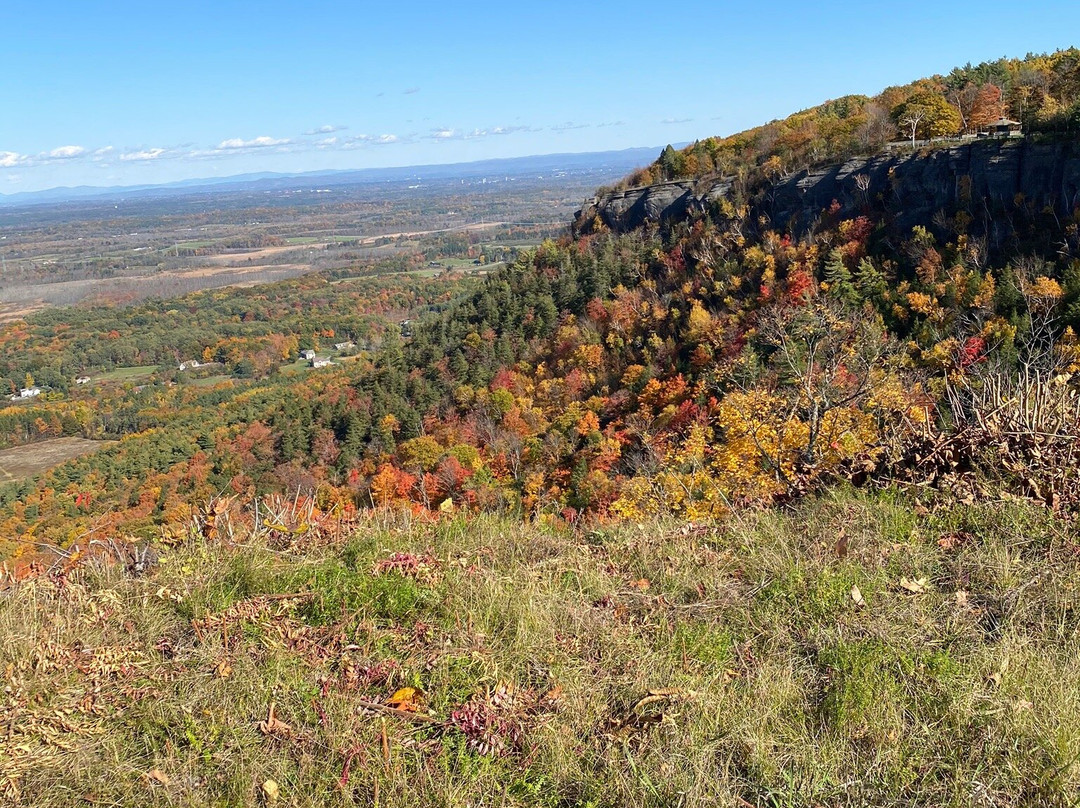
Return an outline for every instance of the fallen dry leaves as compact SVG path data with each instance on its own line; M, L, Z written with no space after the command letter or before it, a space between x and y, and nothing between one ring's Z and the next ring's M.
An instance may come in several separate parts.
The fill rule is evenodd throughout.
M392 707L407 712L424 712L426 700L423 692L416 688L412 687L404 687L397 690L390 698L387 702L387 706Z
M663 709L656 710L655 705L667 705L690 700L697 696L694 692L676 688L650 689L621 715L612 716L608 720L605 734L610 739L623 737L641 730L651 725L659 724L668 713ZM644 709L651 706L655 708L651 710Z
M259 722L257 726L260 732L265 735L270 736L288 737L292 735L292 729L290 725L277 718L276 713L276 704L271 702L268 709L268 715L266 719Z
M901 577L898 582L900 587L907 592L914 594L922 594L927 592L930 587L928 579L925 576L917 579L912 579L905 577Z
M136 643L90 645L83 637L64 642L66 614L77 614L103 625L118 619L120 596L110 588L91 592L84 586L65 577L51 578L43 577L24 583L23 596L48 606L43 630L20 663L5 665L0 705L0 802L18 802L22 781L28 774L61 766L70 755L92 748L108 731L110 723L118 719L134 704L157 693L156 684L168 680L175 672L174 660L157 648L142 648ZM27 683L49 681L49 688L28 690ZM132 627L121 625L125 635L130 635Z
M268 779L261 784L261 789L264 799L269 803L276 802L280 794L280 789L277 783L273 779Z

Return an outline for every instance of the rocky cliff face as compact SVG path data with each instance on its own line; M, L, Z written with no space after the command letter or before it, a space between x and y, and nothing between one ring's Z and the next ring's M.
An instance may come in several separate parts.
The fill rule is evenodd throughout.
M628 232L646 223L683 219L689 214L691 205L696 203L693 182L676 181L613 192L586 202L575 217L575 228L589 227L597 216L608 228L617 232Z
M1080 142L1041 143L1015 139L971 142L912 153L877 155L783 178L753 194L753 219L765 214L775 227L800 235L809 232L835 201L841 207L835 214L845 217L868 211L887 214L892 225L905 233L918 223L928 227L940 211L969 210L975 221L973 226L998 239L1005 237L999 213L1013 208L1021 201L1031 210L1050 208L1067 216L1080 205ZM696 182L673 182L615 192L588 201L578 213L575 228L586 233L597 218L615 232L626 232L650 222L680 221L695 211L704 210L732 191L731 179L715 179Z

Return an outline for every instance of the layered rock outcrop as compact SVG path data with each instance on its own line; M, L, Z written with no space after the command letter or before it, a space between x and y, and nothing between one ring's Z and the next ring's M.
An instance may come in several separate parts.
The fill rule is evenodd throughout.
M989 232L1001 226L996 214L1022 203L1031 211L1051 208L1060 215L1070 215L1080 204L1080 142L1036 142L1025 139L1003 139L954 144L908 153L894 153L854 159L814 171L804 171L769 184L752 194L754 219L765 214L774 226L800 236L813 229L825 210L839 206L833 213L850 217L869 210L889 214L891 225L905 231L914 225L930 223L940 211L969 210L979 229ZM587 231L597 218L615 232L626 232L650 222L680 221L695 211L704 210L731 192L732 182L728 177L705 180L672 182L614 192L587 201L575 220L578 231Z

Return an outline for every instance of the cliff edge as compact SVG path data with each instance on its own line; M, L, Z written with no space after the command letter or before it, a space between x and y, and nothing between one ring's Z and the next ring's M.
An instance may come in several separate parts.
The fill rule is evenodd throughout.
M902 153L886 153L852 160L751 185L742 191L753 221L765 215L773 226L799 236L812 232L826 209L841 217L870 213L886 214L892 226L906 232L914 225L930 223L940 211L967 210L972 218L972 229L989 236L993 244L1009 237L1009 218L997 215L1022 205L1037 211L1052 210L1060 216L1070 216L1080 205L1080 144L1073 140L1052 142L1016 138L975 141ZM616 232L626 232L650 223L670 224L716 207L723 198L734 201L735 180L727 176L677 181L610 192L586 201L575 217L575 233L590 233L598 222Z

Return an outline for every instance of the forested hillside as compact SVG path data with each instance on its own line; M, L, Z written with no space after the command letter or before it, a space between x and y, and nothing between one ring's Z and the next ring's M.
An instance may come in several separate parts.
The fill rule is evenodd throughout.
M643 220L625 233L578 221L577 236L547 242L458 295L396 281L368 287L315 278L244 291L218 292L126 311L56 310L4 329L5 372L14 391L25 377L50 384L54 395L0 412L10 442L68 434L125 439L121 444L5 490L3 523L9 553L25 547L20 536L65 545L90 529L152 538L213 496L232 491L241 500L291 491L332 509L404 505L431 513L447 508L500 511L568 522L673 513L693 519L796 497L831 480L949 482L972 492L1002 489L1071 509L1071 467L1028 468L1032 440L1053 457L1073 439L1075 329L1080 326L1080 214L1060 194L1041 208L1034 198L987 196L955 166L949 191L928 203L934 214L909 227L911 211L883 193L830 201L791 227L766 215L763 200L778 199L784 181L769 163L795 160L780 131L825 132L833 119L855 133L877 114L879 139L857 143L870 148L894 137L918 94L933 93L973 127L1020 104L1061 167L1071 166L1071 139L1060 127L1074 101L1075 53L969 67L848 105L834 103L749 133L708 143L756 164L761 176L699 200L675 218ZM229 374L262 381L212 390L154 387L110 393L93 406L66 381L83 367L167 363L192 357L220 363ZM275 372L301 349L346 338L364 343L361 360L301 381ZM814 135L814 160L846 156L855 140ZM905 156L904 168L882 173L894 182L938 159L934 149ZM694 170L662 171L663 176L743 170L722 161L698 161ZM397 319L436 301L441 309L411 321L398 335ZM965 148L999 149L994 140Z

